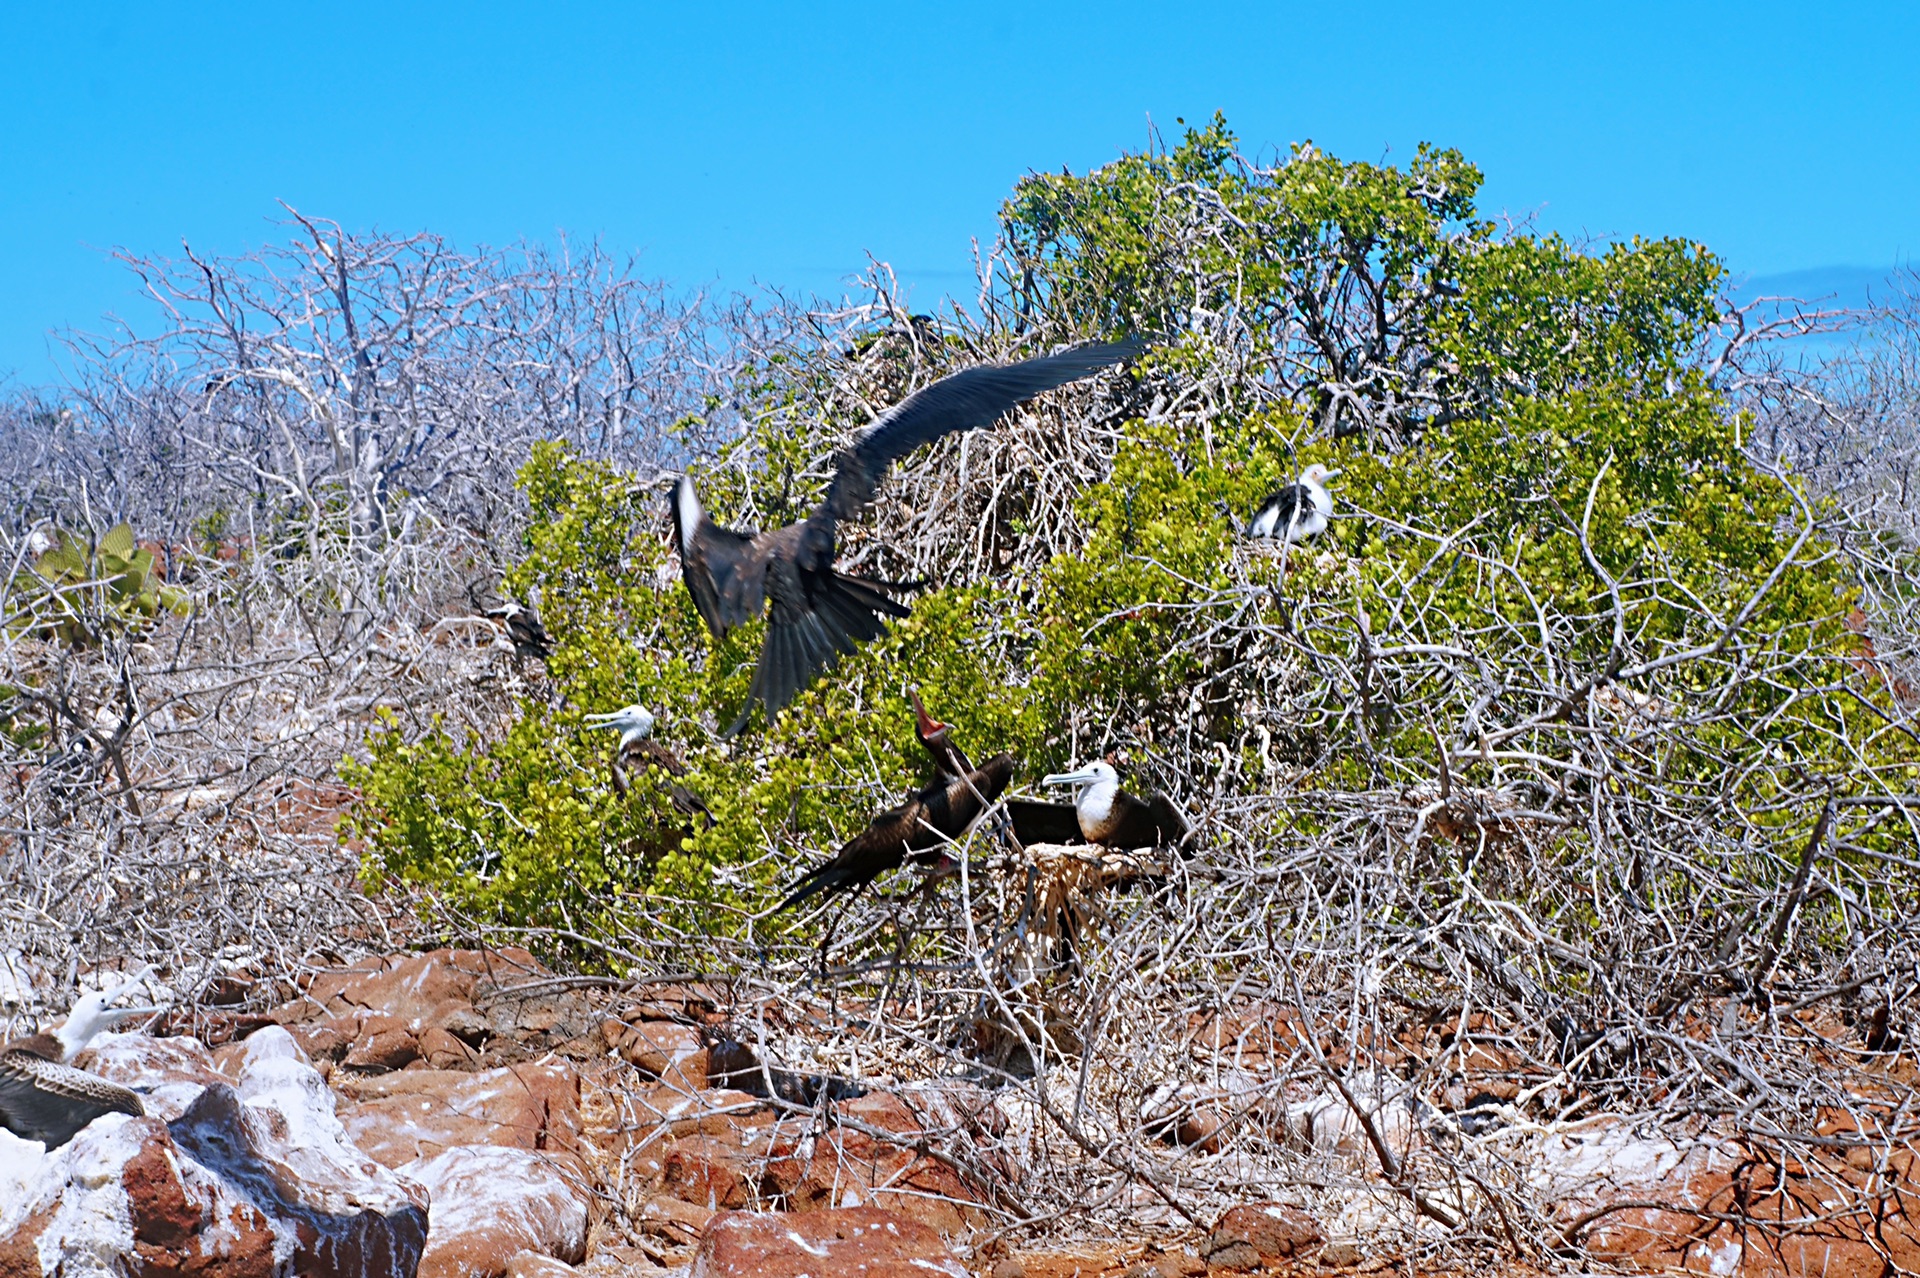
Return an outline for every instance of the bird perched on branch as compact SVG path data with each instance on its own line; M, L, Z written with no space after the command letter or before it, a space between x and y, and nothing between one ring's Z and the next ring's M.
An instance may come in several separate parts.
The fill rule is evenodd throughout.
M49 1150L61 1146L100 1115L117 1112L141 1117L145 1110L138 1093L71 1066L71 1061L99 1035L121 1021L160 1012L158 1005L114 1009L108 1006L152 973L149 966L115 989L98 991L78 999L60 1029L13 1040L0 1047L0 1125L24 1139L42 1141Z
M1191 825L1167 796L1155 791L1144 800L1120 788L1117 771L1106 761L1096 761L1080 770L1044 776L1042 785L1075 787L1075 813L1081 834L1088 842L1118 849L1132 849L1163 846L1178 847L1188 835Z
M467 592L474 605L486 619L501 623L516 656L544 660L552 654L551 641L535 608L510 599L489 603L482 596L492 591L481 591L478 582L468 583Z
M632 784L627 769L643 770L650 766L659 766L673 778L684 778L689 770L683 760L666 747L650 738L657 719L645 705L636 703L613 712L589 713L583 717L589 730L613 730L621 733L610 768L614 788L624 798L630 793ZM689 818L697 813L712 818L704 800L676 779L669 785L668 794L677 811Z
M1276 538L1289 543L1318 535L1326 529L1333 509L1332 497L1324 485L1341 473L1316 462L1304 470L1295 484L1289 485L1272 494L1255 513L1246 530L1248 538Z
M884 872L902 865L909 857L938 852L964 837L988 810L1010 782L1017 763L1010 754L1000 753L963 775L942 775L918 792L906 803L875 816L866 829L843 846L839 853L801 878L774 912L784 911L818 893L858 892Z
M828 667L884 633L885 618L904 618L910 610L893 596L910 587L835 572L837 524L855 516L871 501L893 460L947 435L988 425L1023 401L1139 354L1144 343L1133 341L1087 345L1009 365L970 368L926 386L882 414L836 457L835 472L824 501L804 521L760 533L715 525L704 513L690 477L678 478L670 506L685 584L710 632L718 638L769 608L770 619L744 711L727 736L744 728L756 700L764 706L769 719Z

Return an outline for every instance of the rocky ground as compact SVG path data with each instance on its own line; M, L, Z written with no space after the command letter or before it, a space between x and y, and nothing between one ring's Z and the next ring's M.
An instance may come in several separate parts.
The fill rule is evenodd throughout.
M991 1274L996 1278L1167 1277L1263 1270L1314 1272L1446 1267L1369 1235L1365 1203L1330 1211L1324 1198L1245 1203L1201 1222L1143 1210L1139 1229L1088 1248L1027 1251L1004 1231L1013 1119L991 1092L963 1081L887 1086L783 1070L732 1038L727 991L693 984L631 987L553 975L523 950L401 955L314 974L301 996L273 1010L106 1036L78 1063L146 1094L147 1117L107 1116L52 1153L0 1131L0 1274L421 1275L425 1278L641 1274L689 1268L694 1275ZM1542 1190L1565 1248L1548 1254L1520 1245L1486 1263L1519 1271L1592 1264L1717 1274L1874 1275L1920 1269L1920 1182L1911 1145L1857 1140L1856 1119L1836 1114L1820 1167L1768 1159L1704 1122L1691 1131L1653 1130L1608 1117L1553 1129L1495 1122L1474 1138L1504 1140L1507 1165ZM1265 1118L1234 1110L1230 1087L1171 1108L1167 1138L1209 1158L1236 1124L1269 1120L1333 1156L1367 1164L1378 1138L1403 1157L1421 1142L1459 1139L1465 1122L1401 1101L1310 1095ZM1514 1083L1494 1058L1462 1082L1485 1110ZM1422 1210L1444 1216L1459 1199L1425 1187Z

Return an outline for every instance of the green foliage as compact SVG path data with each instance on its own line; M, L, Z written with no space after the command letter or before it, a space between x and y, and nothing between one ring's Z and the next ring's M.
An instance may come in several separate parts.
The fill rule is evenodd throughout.
M13 590L20 610L8 621L15 633L37 633L78 647L98 643L104 631L129 631L144 625L165 611L184 616L189 607L185 592L162 581L153 552L138 545L130 526L124 522L113 527L93 545L62 529L52 530L52 544L37 556L30 572L16 576Z
M725 743L710 734L742 705L763 629L754 622L714 645L671 569L663 501L606 465L542 446L520 475L532 512L525 555L505 589L537 598L556 649L548 664L559 698L529 699L504 738L456 741L436 726L414 737L393 720L350 774L364 795L353 819L377 868L432 886L488 917L549 924L620 923L644 900L652 917L710 931L735 931L784 882L926 776L902 688L911 680L976 754L1008 748L1033 776L1119 743L1147 746L1196 730L1217 746L1209 758L1246 761L1269 747L1256 739L1283 709L1244 673L1299 600L1314 600L1322 652L1406 639L1362 630L1413 617L1464 663L1550 698L1683 653L1658 684L1681 712L1690 696L1716 697L1729 633L1780 655L1769 678L1743 683L1735 710L1808 771L1837 777L1861 763L1835 731L1867 705L1813 694L1849 683L1848 580L1837 562L1811 556L1776 574L1805 513L1794 489L1743 459L1737 420L1689 362L1712 311L1719 264L1696 245L1638 240L1587 256L1556 238L1497 237L1471 206L1481 177L1455 152L1423 148L1404 169L1341 162L1305 147L1272 175L1246 170L1219 120L1169 152L1128 157L1084 177L1041 175L1023 181L1005 211L1029 303L1083 330L1171 325L1194 304L1230 305L1277 342L1332 292L1369 289L1399 308L1394 332L1413 383L1443 389L1417 435L1384 452L1374 440L1315 428L1316 402L1224 412L1203 437L1164 423L1127 423L1107 477L1079 492L1075 511L1088 537L1029 576L982 577L921 596L911 616L797 699L774 725ZM1321 671L1298 675L1298 741L1283 747L1307 786L1401 784L1380 761L1434 758L1429 712L1453 716L1480 692L1437 677L1393 690L1373 717L1349 712L1357 692ZM776 413L757 419L702 480L717 519L749 506L765 524L797 517L818 494L801 480L832 424L795 431ZM1239 544L1235 524L1309 460L1338 466L1347 519L1282 565ZM714 819L686 825L651 772L625 801L607 783L611 740L582 733L581 713L646 703ZM1753 748L1718 703L1707 727L1674 730L1648 765L1674 780L1764 810L1771 772L1736 766ZM1229 230L1175 260L1167 228L1224 206ZM801 364L760 370L773 402L792 408L826 368ZM1551 670L1531 671L1515 635L1551 635ZM1213 358L1192 341L1154 357L1175 372ZM1234 785L1261 785L1271 773L1247 765Z

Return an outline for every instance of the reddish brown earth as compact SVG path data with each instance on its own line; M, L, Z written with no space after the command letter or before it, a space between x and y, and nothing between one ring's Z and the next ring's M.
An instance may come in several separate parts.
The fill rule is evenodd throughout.
M225 1208L230 1250L215 1269L168 1268L182 1238L209 1221L187 1182L166 1173L181 1154L225 1167L219 1131L247 1129L255 1159L301 1173L297 1113L277 1132L220 1115L233 1086L273 1087L322 1105L365 1176L400 1174L433 1189L422 1274L430 1278L560 1278L570 1271L609 1275L690 1263L706 1278L749 1273L838 1273L928 1273L954 1265L999 1278L1195 1278L1202 1273L1363 1274L1403 1268L1402 1258L1338 1237L1297 1204L1243 1202L1200 1229L1121 1241L1092 1251L967 1250L991 1221L987 1178L1005 1182L994 1144L1008 1124L991 1094L958 1084L878 1090L798 1112L737 1088L713 1087L728 1022L723 992L700 986L654 987L624 999L557 978L521 949L408 954L321 973L271 1017L227 1021L232 1043L211 1054L188 1039L113 1038L95 1055L94 1067L124 1083L164 1078L199 1115L186 1143L163 1122L128 1149L121 1176L136 1225L134 1272L249 1275L271 1266L271 1223ZM1791 1158L1751 1135L1656 1134L1599 1122L1563 1136L1566 1185L1551 1221L1566 1249L1550 1266L1601 1262L1631 1270L1863 1278L1920 1270L1920 1171L1897 1109L1865 1094L1853 1115L1832 1113L1815 1154ZM1255 1007L1193 1021L1188 1047L1235 1062L1218 1083L1162 1096L1165 1139L1208 1150L1252 1126L1349 1154L1370 1174L1372 1155L1343 1103L1307 1119L1281 1112L1257 1082L1302 1046L1298 1019L1281 1007ZM1409 1024L1361 1047L1390 1068L1449 1054L1460 1067L1443 1105L1477 1094L1508 1099L1541 1082L1521 1053L1499 1045L1499 1025L1478 1019L1456 1043L1457 1026ZM0 1241L0 1273L35 1272L18 1241L47 1227L43 1212ZM1812 1050L1847 1068L1845 1026L1808 1020ZM1884 1065L1893 1082L1911 1079L1912 1061L1890 1056ZM1333 1062L1351 1060L1354 1048L1330 1039L1317 1045ZM746 1088L766 1085L758 1066L724 1077ZM1487 1264L1519 1275L1533 1270L1505 1254ZM254 1041L277 1038L287 1047L262 1054Z

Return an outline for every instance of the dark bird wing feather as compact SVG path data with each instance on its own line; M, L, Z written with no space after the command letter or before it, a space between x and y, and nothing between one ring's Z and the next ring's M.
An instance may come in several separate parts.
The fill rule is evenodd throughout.
M1275 516L1270 535L1279 536L1298 518L1302 518L1311 507L1304 487L1298 484L1291 484L1270 495L1255 514L1253 522L1257 523L1261 517L1271 511Z
M871 500L891 463L915 449L952 433L986 426L1023 401L1135 356L1145 349L1144 341L1131 339L1114 343L1090 343L1054 354L1003 366L983 366L964 370L926 386L881 415L853 445L843 451L825 502L813 518L830 524L853 517Z
M754 701L765 706L769 719L836 660L884 634L885 618L905 618L910 610L892 596L911 587L844 576L833 570L836 524L857 514L871 500L893 460L948 434L989 425L1020 402L1141 353L1146 344L1133 340L1091 344L1010 365L969 368L927 386L881 415L853 444L841 451L825 500L804 522L757 535L724 528L701 515L690 529L675 521L686 584L705 623L717 638L771 604L768 628L745 710L726 735L744 729Z
M89 1073L23 1052L0 1052L0 1124L26 1139L42 1140L50 1149L63 1144L94 1119L115 1111L140 1116L145 1113L138 1094Z
M718 525L703 516L693 528L686 531L680 549L683 567L683 578L703 620L716 638L724 638L731 628L757 616L762 609L765 555L757 552L755 536Z
M1155 792L1147 799L1147 807L1159 835L1159 841L1169 846L1178 846L1185 840L1191 828L1187 817L1165 793Z

